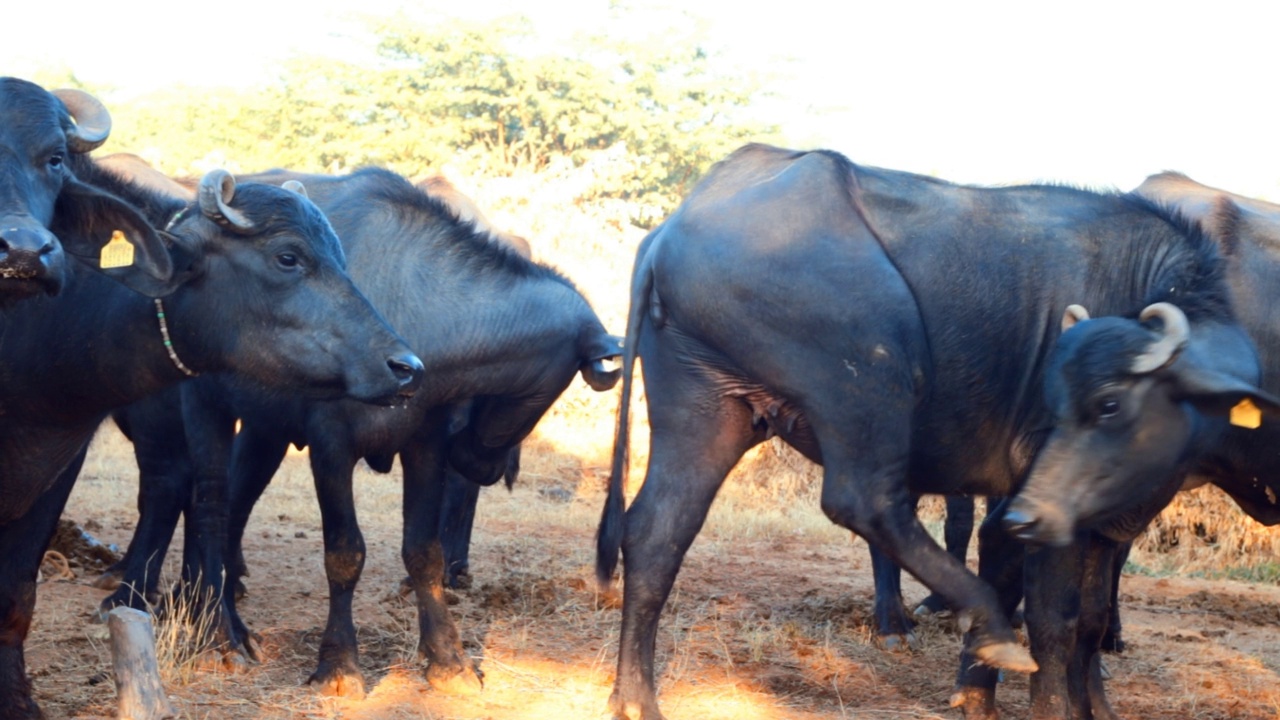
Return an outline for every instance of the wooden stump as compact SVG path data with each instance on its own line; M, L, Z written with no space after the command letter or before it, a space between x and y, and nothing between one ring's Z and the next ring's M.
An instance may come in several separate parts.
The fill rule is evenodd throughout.
M163 720L177 716L164 690L159 674L151 617L146 613L128 607L118 607L108 612L108 624L118 700L118 720Z

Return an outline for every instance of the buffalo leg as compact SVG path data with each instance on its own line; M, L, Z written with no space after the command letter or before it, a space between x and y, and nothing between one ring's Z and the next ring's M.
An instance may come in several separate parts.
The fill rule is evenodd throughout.
M1036 666L1018 641L992 587L978 579L933 540L916 517L905 477L910 435L910 398L884 398L877 407L881 418L877 423L865 423L856 416L840 417L841 410L853 411L857 408L827 407L823 423L814 422L824 461L822 508L830 519L867 539L933 591L941 593L951 606L961 609L963 622L970 627L969 641L976 658L984 664L1020 671L1031 671ZM848 428L859 428L858 443L850 443Z
M248 639L249 631L240 620L236 605L238 596L243 594L242 578L248 574L243 555L243 535L253 508L283 460L288 447L287 440L246 424L234 440L229 473L229 513L227 543L224 555L226 567L225 585L230 591L225 601L231 610L232 621L237 623L236 631Z
M945 497L946 515L944 525L944 545L947 552L962 563L966 563L968 548L973 534L975 502L973 496L963 495ZM949 609L941 596L936 593L931 593L918 604L914 614L920 615L935 614ZM988 501L988 512L992 502Z
M1117 720L1106 699L1101 670L1100 641L1106 630L1111 603L1113 569L1118 544L1089 533L1080 533L1073 544L1064 548L1044 548L1028 553L1027 572L1027 625L1033 650L1041 669L1031 677L1031 716L1036 720Z
M1009 500L1004 500L998 505L995 500L988 499L988 511L979 531L979 577L995 588L1002 610L1006 616L1012 616L1023 597L1025 546L1005 532L1000 520L1003 516L1003 507ZM997 670L978 661L969 650L968 642L961 654L956 689L951 698L951 706L961 708L967 720L994 720L998 715L995 704L995 690L1000 676Z
M1122 545L1093 534L1090 538L1084 558L1081 596L1082 600L1081 617L1075 655L1070 672L1084 680L1085 697L1073 700L1073 706L1079 708L1081 717L1097 720L1119 720L1107 701L1103 680L1101 661L1101 641L1110 627L1116 561L1120 554L1120 546L1127 554L1128 542Z
M715 495L729 472L746 450L764 438L753 427L752 412L747 405L736 399L718 397L715 389L690 377L670 353L648 353L643 367L650 410L650 456L644 484L625 515L622 548L624 574L622 623L615 685L609 705L614 716L631 720L661 720L656 698L654 658L659 618L685 555L704 522Z
M901 571L897 565L874 545L870 545L869 550L872 562L874 582L874 613L879 641L888 651L915 647L916 643L915 635L912 631L914 624L905 611L901 589ZM918 503L919 497L915 496L913 500Z
M457 588L469 583L469 549L477 504L481 486L471 481L454 471L446 471L445 487L441 517L440 537L444 554L446 587Z
M138 522L124 557L117 565L121 584L101 602L102 612L121 605L143 610L155 606L159 600L158 583L163 563L178 522L192 494L194 478L182 419L180 389L176 386L131 405L115 415L117 423L134 444L135 457L139 470Z
M44 717L31 694L31 685L26 673L23 644L30 628L35 606L37 572L42 558L85 458L85 448L58 477L52 486L43 492L28 511L16 520L0 525L0 652L0 720L34 720Z
M418 437L400 452L404 474L404 488L402 557L417 601L420 634L419 653L428 663L426 677L434 687L448 692L467 693L478 691L482 686L479 674L462 647L458 631L449 614L443 591L444 555L439 534L445 481L442 437Z
M360 698L365 694L363 677L358 664L358 646L352 614L353 594L364 566L366 548L357 520L352 487L352 476L357 458L345 442L331 436L325 443L310 444L310 457L314 481L322 518L324 549L324 564L329 587L329 606L327 623L322 637L317 670L308 678L308 683L319 688L322 693Z
M1125 645L1122 635L1122 628L1119 603L1119 586L1122 573L1133 543L1122 543L1116 549L1111 570L1111 589L1110 604L1107 629L1102 638L1101 646L1104 651L1119 653L1124 651Z
M234 441L229 476L228 504L229 508L228 537L226 552L227 584L238 590L241 578L250 575L243 557L243 537L253 509L283 461L288 448L287 441L246 423Z
M1043 547L1028 551L1026 563L1026 624L1034 656L1040 668L1031 677L1031 709L1034 720L1063 720L1088 717L1078 704L1084 695L1084 677L1071 673L1073 662L1078 658L1076 645L1080 636L1082 605L1082 580L1085 567L1084 533L1080 533L1075 542L1065 548Z
M228 604L224 588L224 553L227 529L227 490L230 455L235 433L235 416L226 405L218 382L197 379L181 384L183 420L194 473L194 489L185 522L184 577L195 611L210 614L216 644L223 650L225 661L230 668L242 664L246 657L253 658L253 650L233 607Z

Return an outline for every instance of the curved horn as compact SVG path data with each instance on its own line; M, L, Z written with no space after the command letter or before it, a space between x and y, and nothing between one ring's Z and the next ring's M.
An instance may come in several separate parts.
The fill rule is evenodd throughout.
M1133 361L1130 369L1133 374L1144 374L1152 372L1170 363L1187 343L1190 330L1188 321L1184 313L1176 306L1170 303L1162 302L1150 305L1140 313L1139 320L1145 322L1154 318L1159 318L1163 325L1161 337L1149 346L1147 350Z
M1070 304L1065 311L1061 323L1061 332L1065 332L1073 327L1079 322L1090 319L1089 313L1083 306L1076 304Z
M87 153L102 145L108 137L111 129L111 117L105 106L91 94L77 89L59 89L52 92L64 105L74 121L72 128L67 131L68 146L74 153Z
M197 193L202 213L222 227L238 234L246 234L253 231L256 225L243 214L229 205L235 194L236 184L234 177L227 171L222 169L216 169L207 173L200 181Z
M280 186L286 190L297 193L303 197L308 197L307 191L302 183L296 180L287 180Z

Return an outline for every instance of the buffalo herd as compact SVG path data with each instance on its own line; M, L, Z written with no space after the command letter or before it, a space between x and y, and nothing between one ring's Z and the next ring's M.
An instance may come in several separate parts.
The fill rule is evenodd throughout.
M37 568L98 426L111 415L134 445L141 478L138 528L102 608L153 605L159 568L180 515L186 513L183 578L213 618L210 640L232 664L258 652L236 608L246 522L290 445L307 446L323 523L329 613L310 683L329 693L364 694L351 600L366 557L351 486L357 462L387 473L398 456L403 474L403 560L418 609L418 645L430 684L444 691L477 692L482 675L462 647L442 589L464 573L478 487L517 477L521 442L576 376L600 392L622 383L611 474L597 538L597 580L608 589L623 558L621 632L610 714L629 720L661 720L654 674L658 622L683 560L727 474L748 449L775 435L822 468L821 508L831 521L868 540L877 566L877 629L889 645L910 639L912 623L897 596L899 567L931 589L930 608L951 607L966 632L951 703L968 720L996 718L995 688L1000 671L1029 672L1033 718L1111 720L1100 653L1120 643L1116 585L1128 545L1179 490L1211 482L1264 525L1278 522L1280 344L1269 293L1280 290L1280 208L1162 173L1128 194L1044 185L981 188L857 164L837 153L748 145L718 163L636 251L625 337L611 336L569 278L533 260L526 240L494 230L470 201L441 179L416 184L380 168L331 177L276 170L236 178L217 170L197 180L170 179L133 155L90 156L109 136L111 115L92 95L3 77L0 95L0 720L40 718L22 652L34 611ZM914 512L922 493L958 499L948 545L967 543L975 494L989 497L977 575L930 537ZM651 448L644 483L629 509L624 500L635 360L642 359ZM1011 618L1024 601L1029 650L1015 637Z

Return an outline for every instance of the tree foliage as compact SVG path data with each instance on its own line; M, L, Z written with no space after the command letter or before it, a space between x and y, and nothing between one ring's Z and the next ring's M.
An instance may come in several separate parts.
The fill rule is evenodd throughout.
M750 112L758 81L723 67L693 33L665 27L658 40L622 31L635 19L630 11L616 10L611 26L546 48L529 21L519 17L483 24L458 21L414 22L402 16L371 22L375 46L367 59L304 58L281 68L278 78L257 92L203 91L197 100L182 89L112 107L118 121L112 148L142 153L169 172L198 172L215 163L246 171L281 166L314 171L340 171L375 163L412 176L449 164L471 174L500 175L593 167L599 180L583 187L580 198L615 197L667 212L708 166L747 140L769 139L776 129L753 118Z

